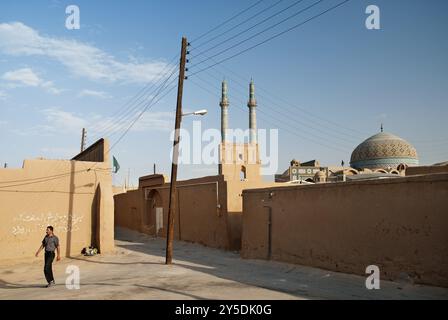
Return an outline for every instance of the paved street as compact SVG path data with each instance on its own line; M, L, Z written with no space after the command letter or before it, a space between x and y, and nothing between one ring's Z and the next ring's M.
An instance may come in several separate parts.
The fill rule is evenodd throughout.
M282 263L241 259L237 253L221 251L183 242L175 242L175 266L164 266L164 239L155 239L136 233L121 229L116 232L116 253L92 257L66 258L54 265L56 286L51 288L43 288L44 280L42 271L43 265L40 257L32 263L4 266L0 267L0 299L448 299L448 289L382 281L380 290L372 291L365 289L363 277L325 271L318 269ZM68 265L75 265L80 268L81 278L81 286L79 290L68 290L65 285L65 270Z

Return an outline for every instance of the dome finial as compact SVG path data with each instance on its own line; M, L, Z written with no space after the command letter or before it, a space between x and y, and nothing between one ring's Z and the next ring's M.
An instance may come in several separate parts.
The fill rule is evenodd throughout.
M382 124L381 122L381 132L384 132L383 122Z

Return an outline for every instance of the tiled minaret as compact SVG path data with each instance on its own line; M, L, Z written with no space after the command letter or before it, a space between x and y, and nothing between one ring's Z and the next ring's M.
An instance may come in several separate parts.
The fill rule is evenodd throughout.
M249 131L250 136L249 141L252 145L257 143L257 132L256 113L256 109L257 105L255 97L255 88L253 80L251 80L249 88L249 99L248 103L249 111Z
M229 104L228 97L228 91L227 82L224 80L222 83L222 95L220 103L221 111L221 133L222 143L226 143L228 140L227 141L228 119L228 108Z

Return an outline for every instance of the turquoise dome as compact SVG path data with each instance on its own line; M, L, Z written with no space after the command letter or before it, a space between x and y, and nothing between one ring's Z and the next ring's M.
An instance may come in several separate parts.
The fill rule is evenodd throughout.
M417 151L410 143L399 137L389 133L381 132L369 138L356 147L351 156L350 166L358 170L366 168L369 169L383 169L387 170L397 168L398 165L403 164L410 166L415 166L419 164Z

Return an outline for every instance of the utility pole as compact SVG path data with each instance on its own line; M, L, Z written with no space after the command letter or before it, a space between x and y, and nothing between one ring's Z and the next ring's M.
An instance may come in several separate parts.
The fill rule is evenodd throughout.
M177 100L175 124L175 129L173 147L173 153L171 174L170 193L168 217L166 252L166 264L168 265L172 264L174 229L174 221L176 209L176 200L177 192L176 188L178 160L179 153L180 131L182 116L182 107L183 85L185 77L185 72L187 49L188 44L186 37L182 37L181 53L179 74L178 85Z
M86 139L86 130L84 127L82 130L81 145L81 151L82 153L85 149Z
M153 173L155 176L156 172L156 163L154 163L153 168Z

